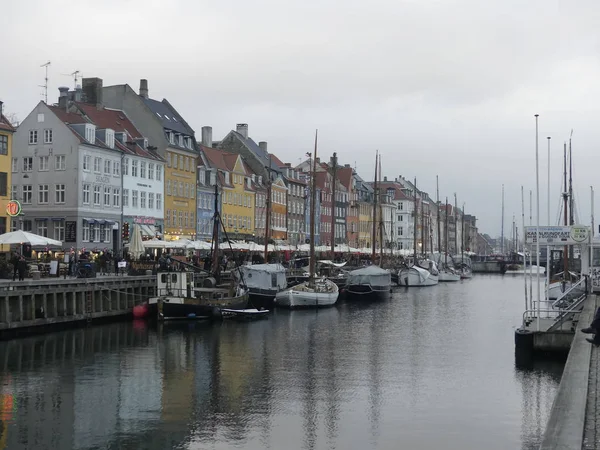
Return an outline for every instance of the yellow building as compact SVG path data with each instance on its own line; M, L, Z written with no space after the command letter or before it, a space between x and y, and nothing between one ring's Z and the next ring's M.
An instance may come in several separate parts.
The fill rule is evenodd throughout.
M360 248L370 248L372 237L372 228L373 206L372 204L362 201L358 201L359 211L359 235L358 244Z
M210 166L218 170L221 196L221 214L224 227L228 237L235 240L253 239L255 232L255 192L253 188L251 179L252 173L250 169L244 162L240 155L235 154L212 148L202 148Z
M165 181L165 239L170 240L184 238L195 239L196 229L196 177L197 155L192 151L186 151L182 149L168 147L166 154Z
M15 130L7 118L2 113L2 102L0 102L0 234L10 231L11 227L11 219L9 212L15 215L19 213L18 208L8 208L11 197L10 187L11 185L11 167L12 145L12 136ZM2 246L2 251L8 251L8 246Z
M271 206L270 237L277 240L283 240L287 239L287 194L288 190L282 178L278 177L271 183Z

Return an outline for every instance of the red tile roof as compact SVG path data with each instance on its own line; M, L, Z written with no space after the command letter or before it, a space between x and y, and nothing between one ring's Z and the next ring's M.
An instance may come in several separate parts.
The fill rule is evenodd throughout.
M82 115L65 111L65 108L60 108L56 106L50 106L49 104L48 108L63 122L67 124L78 124L89 123Z
M228 165L224 156L227 152L222 151L217 149L208 147L200 146L201 149L204 153L207 159L212 166L220 170L229 172L231 170Z
M343 185L349 190L350 190L352 185L352 181L353 169L350 167L340 167L342 168L337 168L336 173L337 177L341 183Z
M274 163L280 168L284 167L285 165L276 155L269 153L268 155L271 159L273 163Z
M0 114L0 129L7 131L13 132L16 130L15 129L10 122L4 115Z
M108 128L112 129L116 132L126 132L134 139L138 139L143 137L141 133L140 133L123 111L104 108L99 110L94 105L78 102L74 104L95 124L98 129L104 129Z

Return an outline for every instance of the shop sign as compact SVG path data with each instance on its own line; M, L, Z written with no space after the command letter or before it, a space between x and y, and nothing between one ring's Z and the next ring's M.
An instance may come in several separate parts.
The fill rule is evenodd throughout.
M6 211L8 215L8 216L13 217L20 215L22 211L22 208L20 202L16 200L12 200L7 204Z

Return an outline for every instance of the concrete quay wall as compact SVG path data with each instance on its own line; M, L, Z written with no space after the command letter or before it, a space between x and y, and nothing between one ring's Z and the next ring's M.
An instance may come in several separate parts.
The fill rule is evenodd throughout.
M156 276L105 276L104 277L84 279L54 279L32 280L17 282L0 282L0 339L6 339L22 334L27 334L63 328L78 322L122 317L131 314L134 305L139 304L155 294L156 290Z

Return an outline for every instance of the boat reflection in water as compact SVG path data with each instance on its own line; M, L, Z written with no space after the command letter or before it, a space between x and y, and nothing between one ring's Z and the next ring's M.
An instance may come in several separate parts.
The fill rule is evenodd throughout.
M154 450L211 448L372 449L484 448L498 450L509 448L534 448L544 430L559 376L547 367L515 370L511 323L521 314L520 280L483 275L464 283L441 284L425 290L401 290L388 302L346 302L325 310L275 310L267 321L237 323L179 322L148 327L144 322L111 324L0 343L0 449L62 449L125 448Z

